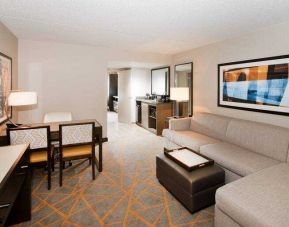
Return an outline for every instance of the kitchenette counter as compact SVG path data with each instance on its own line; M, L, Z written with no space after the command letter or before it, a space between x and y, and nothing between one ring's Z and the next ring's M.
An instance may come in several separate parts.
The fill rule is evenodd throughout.
M156 100L141 98L136 98L136 101L138 101L152 105L164 104L173 103L171 101L167 102L163 102Z
M140 126L158 135L161 135L163 130L165 126L165 121L166 117L169 117L173 115L173 102L163 102L149 99L141 98L136 98L136 123Z

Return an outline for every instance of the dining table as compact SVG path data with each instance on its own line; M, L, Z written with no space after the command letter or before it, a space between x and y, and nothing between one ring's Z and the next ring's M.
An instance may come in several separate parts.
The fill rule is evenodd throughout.
M26 126L29 127L33 127L50 126L50 134L51 142L59 142L60 138L59 125L64 124L73 124L89 122L94 122L95 124L95 143L98 144L99 151L98 156L98 160L96 160L96 165L99 172L102 172L103 168L103 156L102 151L103 153L102 146L103 141L102 134L102 125L95 119L85 119L81 120L63 121L58 122L42 123L32 123ZM0 140L0 145L1 143L5 146L5 142L1 142L4 140L5 141L2 137Z

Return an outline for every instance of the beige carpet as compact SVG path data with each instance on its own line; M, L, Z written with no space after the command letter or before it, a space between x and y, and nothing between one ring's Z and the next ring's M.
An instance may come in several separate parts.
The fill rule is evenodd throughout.
M108 124L108 132L109 142L104 144L104 169L102 173L98 173L95 182L91 178L91 169L87 161L74 162L72 167L67 168L64 173L64 183L62 189L58 185L58 171L56 170L53 175L53 184L51 192L46 189L46 177L42 170L38 170L34 171L33 182L33 201L32 220L20 226L130 226L134 227L143 226L213 226L213 219L214 215L213 206L192 215L159 184L155 176L155 155L162 152L163 146L162 138L155 135L133 124L121 124L116 122L116 115L110 113Z

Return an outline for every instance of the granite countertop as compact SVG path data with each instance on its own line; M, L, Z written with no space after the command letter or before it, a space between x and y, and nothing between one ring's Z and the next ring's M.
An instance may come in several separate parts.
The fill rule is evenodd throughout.
M143 98L136 98L136 101L140 101L145 103L157 105L155 104L165 104L169 102L163 102L156 100L147 99Z

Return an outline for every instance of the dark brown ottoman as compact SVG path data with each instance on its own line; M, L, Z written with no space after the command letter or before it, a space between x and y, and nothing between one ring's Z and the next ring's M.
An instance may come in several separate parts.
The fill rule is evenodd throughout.
M218 188L224 185L225 179L225 174L223 169L215 165L210 166L197 169L189 172L179 165L165 156L164 154L159 154L156 158L156 174L158 179L160 183L180 201L190 212L194 212L211 205L215 203L215 193Z

